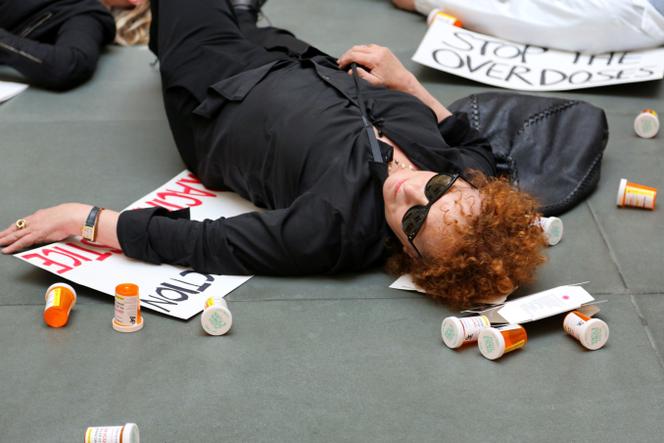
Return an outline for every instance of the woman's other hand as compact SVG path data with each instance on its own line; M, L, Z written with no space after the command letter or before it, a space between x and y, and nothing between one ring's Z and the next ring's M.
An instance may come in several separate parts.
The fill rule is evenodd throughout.
M367 45L358 45L354 46L344 53L337 61L339 67L343 69L349 69L351 63L356 63L363 66L357 68L358 76L372 84L378 86L382 86L392 89L412 94L414 88L417 81L412 73L406 69L396 56L388 48L372 44ZM348 74L352 74L351 69Z
M92 206L76 203L67 203L45 209L41 209L30 215L21 219L25 221L25 226L21 229L14 223L6 229L0 233L0 245L3 254L10 254L27 248L33 245L61 241L72 235L80 234L81 229Z

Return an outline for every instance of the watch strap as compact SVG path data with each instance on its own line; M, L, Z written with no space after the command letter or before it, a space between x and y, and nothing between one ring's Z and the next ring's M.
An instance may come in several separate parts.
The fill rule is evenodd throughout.
M96 240L97 228L99 217L104 208L94 206L91 210L87 217L84 225L82 229L82 236L87 240L93 242Z

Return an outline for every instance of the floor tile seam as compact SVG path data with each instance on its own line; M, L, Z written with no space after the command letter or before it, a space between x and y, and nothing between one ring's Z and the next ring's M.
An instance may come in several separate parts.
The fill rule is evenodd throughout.
M615 267L617 271L621 281L625 289L629 291L629 287L625 276L619 263L615 252L609 241L608 236L602 225L599 220L598 216L591 205L590 201L586 201L585 204L588 209L595 224L605 245L609 252L609 256Z
M111 120L99 118L80 118L76 119L60 119L38 120L21 119L9 120L0 120L0 124L7 123L15 124L19 123L32 124L59 123L57 124L74 123L101 123L108 124L106 123L147 122L162 122L167 123L167 120L162 118L158 118L116 119Z
M635 294L630 289L627 283L627 281L618 261L615 252L611 246L606 233L589 201L586 201L586 204L605 244L609 252L610 259L611 259L618 272L622 282L628 294L635 313L638 316L649 343L662 370L664 370L664 359L646 319L641 310L636 300Z
M643 314L640 307L637 302L634 296L630 295L630 300L637 315L640 321L650 345L654 352L658 362L664 373L664 357L657 343L649 325L647 320Z
M627 289L619 291L593 291L592 293L595 295L657 295L664 294L664 289L660 290L661 289L656 289L648 290L650 289L638 290L632 290Z
M421 300L422 298L403 296L405 297L355 297L351 298L347 297L336 297L314 298L270 298L250 300L239 300L227 299L227 301L235 303L237 302L242 303L271 302L290 302L313 301L356 301L379 300Z

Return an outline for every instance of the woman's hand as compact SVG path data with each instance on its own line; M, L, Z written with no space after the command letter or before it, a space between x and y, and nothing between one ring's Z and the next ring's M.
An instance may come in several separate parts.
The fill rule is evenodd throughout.
M19 229L15 223L0 233L0 247L3 247L2 253L9 254L22 250L36 244L48 243L62 240L79 233L92 206L77 203L67 203L53 207L39 210L23 219L26 227Z
M376 86L382 86L392 89L412 94L417 82L413 74L407 70L395 55L388 48L372 44L367 45L358 45L354 46L347 51L338 59L337 63L340 68L347 68L352 63L356 63L367 69L358 66L357 71L359 77ZM353 74L350 70L348 74Z
M382 86L415 96L432 110L436 115L437 121L440 122L452 114L434 97L430 94L411 72L406 69L392 52L387 48L371 44L354 46L341 56L337 61L339 68L344 68L355 62L369 69L357 68L358 76L364 79L373 85Z

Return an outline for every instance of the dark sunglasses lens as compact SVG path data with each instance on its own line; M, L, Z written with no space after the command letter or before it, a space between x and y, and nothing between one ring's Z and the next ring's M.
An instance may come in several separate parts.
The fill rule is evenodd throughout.
M407 236L411 236L416 234L421 227L426 217L426 208L423 206L416 206L410 208L405 214L402 220L402 227Z
M448 189L454 178L448 175L440 174L431 178L425 187L425 195L428 200L431 201L435 200L441 197Z

